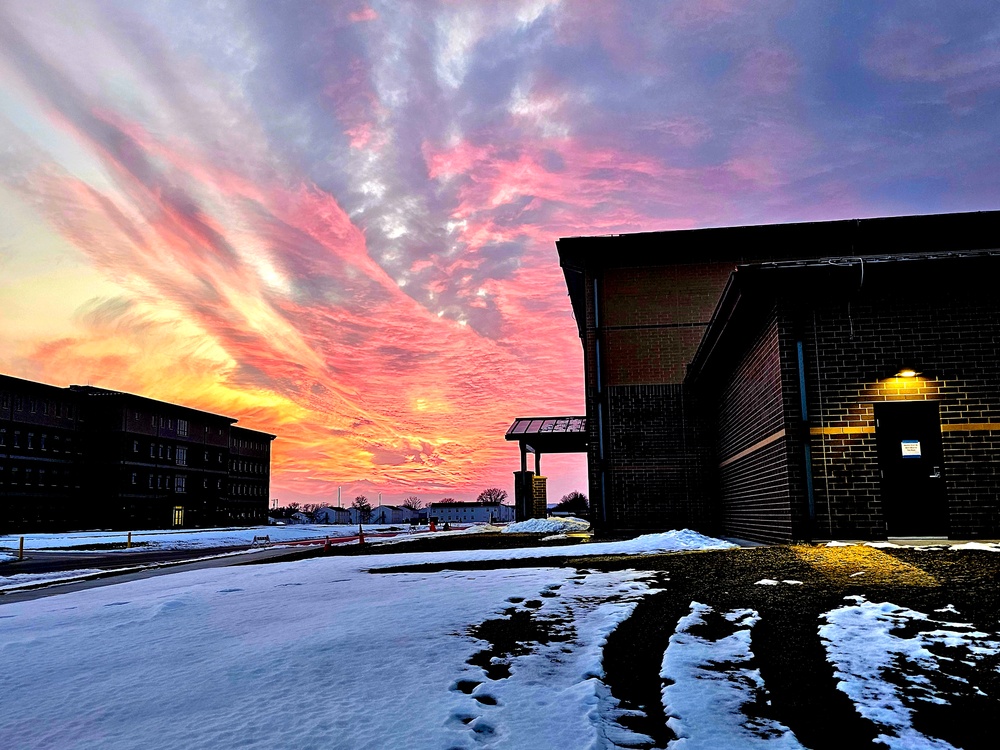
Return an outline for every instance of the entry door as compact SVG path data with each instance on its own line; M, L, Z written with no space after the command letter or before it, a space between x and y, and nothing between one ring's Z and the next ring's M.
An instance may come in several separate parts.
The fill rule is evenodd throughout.
M942 451L940 422L937 403L924 401L875 403L876 437L881 483L883 510L888 536L944 536L948 534L947 509L942 472Z

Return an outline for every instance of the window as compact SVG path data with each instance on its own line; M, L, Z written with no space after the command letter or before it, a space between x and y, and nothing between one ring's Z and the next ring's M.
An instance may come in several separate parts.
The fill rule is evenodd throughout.
M47 450L47 445L46 447L47 439L47 434L43 433L40 437L40 449L44 451Z
M150 458L155 458L155 444L151 443L150 448Z
M148 485L149 489L153 489L153 476L151 473L148 478Z
M172 455L172 447L168 445L167 448L167 456L166 456L168 460L171 459Z
M188 421L183 419L177 419L177 429L178 435L183 437L188 435Z
M222 482L221 480L217 480L217 489L220 490L222 489Z
M19 395L14 397L14 407L16 411L23 411L23 398Z
M163 449L164 447L161 443L158 447L158 457L162 459L163 457Z
M32 468L25 468L25 485L30 486L32 483L33 476L32 475Z
M184 506L175 506L173 509L173 519L172 517L173 526L177 527L184 525Z
M29 398L29 409L30 413L36 413L37 404L35 400Z
M132 486L137 484L137 474L136 472L132 472L131 477L131 482Z
M223 455L221 451L218 455L218 463L222 464L223 462Z
M133 444L133 451L134 453L138 453L139 449L139 441L134 439Z
M175 484L175 491L178 493L186 493L186 476L180 475L176 477Z
M156 480L157 489L162 489L163 484L162 483L163 478L162 475L157 475Z
M168 430L169 429L173 430L173 422L172 418L168 418L167 423Z
M203 479L203 489L207 489L208 487L208 481L207 479Z
M45 486L45 479L46 469L39 469L38 476L38 486Z
M164 429L165 425L165 418L161 417L159 417L159 427Z
M172 476L168 475L166 478L165 482L166 486L167 489L171 489L172 485Z
M29 450L34 448L34 433L30 432L27 435L27 447Z
M6 446L6 432L7 432L6 428L0 428L0 446Z
M176 461L177 465L183 466L187 466L187 451L186 447L177 447L176 452Z

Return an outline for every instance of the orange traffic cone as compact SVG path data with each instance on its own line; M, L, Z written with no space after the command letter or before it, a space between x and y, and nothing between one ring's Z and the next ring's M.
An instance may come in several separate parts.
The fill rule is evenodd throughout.
M365 543L363 529L359 527L359 542L358 540L359 545L364 545Z

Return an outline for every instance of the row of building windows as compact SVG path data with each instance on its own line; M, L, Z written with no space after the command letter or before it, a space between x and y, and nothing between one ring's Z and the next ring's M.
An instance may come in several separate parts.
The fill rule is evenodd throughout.
M257 474L264 474L265 472L264 465L257 462L230 460L230 471L235 472Z
M169 490L175 493L187 493L187 475L174 475L149 473L146 477L148 489ZM265 487L256 485L234 484L231 490L231 494L236 495L261 497L265 495ZM138 486L140 482L140 472L131 472L131 484ZM223 490L223 479L214 480L216 490ZM210 481L207 477L202 479L202 489L209 489Z
M188 420L184 419L175 419L152 414L150 416L150 423L152 427L157 427L171 431L175 429L175 421L176 423L176 432L179 437L188 437L191 433L191 426ZM133 417L136 422L140 422L144 421L144 416L142 412L138 411L133 411ZM221 427L217 428L219 435L225 435L225 429ZM203 429L206 435L210 432L211 428L206 424Z
M23 432L19 430L12 430L10 447L46 451L50 449L55 453L59 453L62 439L60 435L53 435L51 442L47 433ZM7 428L0 428L0 447L8 447L8 433ZM65 436L65 450L68 452L72 450L72 436Z
M50 401L46 399L37 399L16 394L12 398L10 393L0 393L0 408L10 408L12 402L14 411L27 411L31 413L40 413L48 416L63 417L71 420L76 419L77 413L74 405L58 401Z
M247 449L259 451L264 451L268 448L267 444L243 439L238 439L233 442L233 447L239 449Z
M11 486L19 485L45 487L61 487L68 488L72 482L76 486L71 472L67 470L26 467L20 467L14 464L10 469L9 481ZM0 463L0 486L5 485L4 465Z
M149 457L152 459L162 459L174 461L177 465L186 466L188 461L188 448L184 446L175 446L168 444L154 443L150 443L149 450ZM138 454L141 448L139 440L133 440L133 453ZM216 455L217 463L221 464L224 463L224 453L220 451ZM203 457L206 464L210 462L210 451L206 450Z
M231 495L258 497L264 496L264 487L257 485L235 484L232 487Z

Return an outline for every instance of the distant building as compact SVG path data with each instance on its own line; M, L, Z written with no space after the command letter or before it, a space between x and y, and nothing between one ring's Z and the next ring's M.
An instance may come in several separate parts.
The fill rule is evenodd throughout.
M557 245L583 347L591 521L602 534L685 527L762 541L900 536L996 537L1000 530L1000 348L1000 301L994 288L1000 271L1000 211L674 231L560 239Z
M428 507L428 518L437 518L438 523L502 523L513 522L515 515L514 506L498 503L483 503L472 501L462 501L447 503L431 503Z
M371 523L376 524L399 524L408 523L412 520L415 521L418 517L418 511L413 510L399 506L385 505L373 507L371 515Z
M270 444L275 436L235 426L235 419L127 393L86 386L56 387L0 374L0 528L7 530L61 530L85 528L137 529L266 523L270 472Z
M318 509L314 512L313 517L316 523L327 524L349 524L351 521L351 514L349 508L324 506Z

